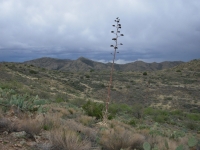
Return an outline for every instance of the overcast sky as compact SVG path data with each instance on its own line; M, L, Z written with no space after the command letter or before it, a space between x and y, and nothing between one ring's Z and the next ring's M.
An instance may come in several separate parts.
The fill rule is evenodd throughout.
M171 61L178 60L187 61L200 58L200 0L0 0L0 61L6 61L21 62L37 58L45 57L49 57L65 59L76 59L82 56L97 61L106 62L111 61L113 49L109 46L115 42L111 40L115 34L111 34L111 30L116 30L112 26L116 17L120 17L120 22L122 26L121 31L125 36L118 39L119 42L124 44L118 48L119 53L116 57L116 63L125 63L140 60L147 62L159 62L168 60Z

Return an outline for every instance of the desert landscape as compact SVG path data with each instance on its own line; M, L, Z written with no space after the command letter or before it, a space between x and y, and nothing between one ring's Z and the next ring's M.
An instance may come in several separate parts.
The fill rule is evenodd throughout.
M196 59L186 62L175 62L147 63L140 61L121 65L115 64L113 78L113 82L111 88L111 101L109 105L108 121L104 122L103 115L109 82L111 65L110 63L101 63L82 57L76 60L66 60L50 58L45 57L20 63L12 62L0 62L0 109L1 113L0 120L0 145L1 149L40 150L132 150L168 150L178 150L187 149L196 150L200 148L200 60Z

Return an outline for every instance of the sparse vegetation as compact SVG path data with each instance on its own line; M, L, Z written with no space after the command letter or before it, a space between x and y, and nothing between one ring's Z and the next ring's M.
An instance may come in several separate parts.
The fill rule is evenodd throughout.
M167 149L171 150L186 149L198 149L200 146L200 104L199 81L198 76L199 72L198 61L194 61L187 63L191 66L196 66L191 70L186 63L171 69L151 72L148 71L148 77L142 75L143 71L125 72L115 72L113 79L113 84L111 94L111 100L108 115L108 120L106 126L102 121L102 111L106 105L102 102L106 100L106 93L108 85L109 72L105 71L79 72L69 72L55 71L44 69L29 65L6 63L1 64L0 77L0 141L0 146L4 149L12 148L19 144L20 149L39 149L43 150L48 149L101 149L105 150L120 149L138 150L143 149L148 149L149 145L153 149ZM38 74L30 73L30 70L34 70ZM90 77L88 78L84 77L87 73ZM175 70L181 70L180 74Z

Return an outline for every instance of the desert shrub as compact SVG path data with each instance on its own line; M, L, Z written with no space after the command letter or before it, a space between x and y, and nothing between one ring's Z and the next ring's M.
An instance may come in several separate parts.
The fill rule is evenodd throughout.
M198 124L193 121L188 121L190 122L186 122L185 124L188 129L193 130L200 130L200 128Z
M155 122L162 123L166 122L166 120L167 122L169 118L168 117L161 114L160 114L158 115L157 115L153 118Z
M175 111L171 111L170 114L173 115L182 115L183 113L183 111L179 110L173 110Z
M84 91L86 87L83 85L79 83L81 82L77 81L73 81L69 82L70 87L71 86L75 89L83 92Z
M188 119L195 121L200 121L200 114L190 113L189 113L186 115Z
M42 91L36 91L37 95L39 95L40 98L46 99L50 99L51 97L51 96L48 92ZM34 95L35 95L35 94L34 93Z
M166 149L171 150L177 150L188 149L188 146L184 145L186 144L186 138L182 138L178 140L170 139L168 139L162 136L155 136L153 137L147 139L147 140L150 145L151 145L151 149L154 150L154 149L157 150L163 150L161 149L168 150ZM183 146L180 148L178 148L179 145Z
M96 119L102 119L103 115L102 117L102 111L104 107L105 106L101 103L97 103L89 101L87 101L83 106L82 108L84 109L87 115L96 117Z
M71 99L70 103L78 107L82 107L86 102L86 100L82 98L76 98L72 100Z
M71 114L75 114L76 110L73 108L68 108L69 113Z
M40 121L38 122L41 122L41 125L44 130L50 130L55 128L59 128L57 127L61 126L62 122L60 118L59 114L50 114L48 115L43 116L39 115L37 116L40 117L36 119Z
M83 115L79 117L78 120L79 122L86 126L89 126L93 124L94 122L94 118L89 116L83 116Z
M144 114L147 115L154 115L155 113L155 109L150 107L148 107L144 109Z
M136 117L138 119L142 118L143 114L143 112L144 106L142 104L136 103L132 106L132 112L135 118Z
M84 126L84 125L77 122L73 120L67 120L66 123L67 127L71 130L79 133L79 136L80 134L82 138L86 138L91 140L89 141L97 142L98 137L97 136L97 131L94 131L96 130L90 127Z
M136 125L136 120L135 119L131 119L128 123L129 125L134 126Z
M170 112L165 110L158 109L149 107L148 107L144 109L144 114L147 115L154 115L154 116L158 115L169 116L170 114Z
M32 74L38 74L38 72L34 70L30 70L29 73Z
M59 103L64 102L64 99L61 97L57 97L55 101L57 102L55 103Z
M108 120L111 120L115 118L115 115L111 114L108 115Z
M42 127L44 130L51 130L54 126L54 122L51 120L45 118L43 122Z
M86 74L85 76L86 78L90 78L90 75Z
M91 148L91 144L88 140L84 139L81 139L77 132L70 130L66 128L61 129L60 127L59 129L53 130L51 131L49 135L49 139L51 143L50 149L53 150L83 150L87 150Z
M170 97L164 97L164 100L169 101L167 100L172 100L174 98Z
M143 72L143 76L144 74L146 77L147 73L148 72Z
M116 114L125 113L131 113L132 111L132 110L131 106L130 106L126 104L116 103L112 103L111 105L110 103L109 109L110 110L108 110L111 115L115 116Z
M90 69L90 72L94 72L95 70L94 69Z
M25 119L27 120L22 120L21 122L21 126L20 130L22 131L26 131L25 132L33 137L35 136L33 135L38 135L40 132L42 128L42 122L39 121L34 119Z
M47 103L47 100L43 99L37 99L39 100L34 100L33 104L36 105L43 105Z
M10 124L11 124L10 120L7 119L3 117L1 118L0 119L0 132L7 131Z
M141 149L141 146L144 141L144 136L143 136L139 134L135 134L131 131L119 126L115 126L114 128L101 131L101 133L100 144L107 150L112 150L129 149Z
M101 84L100 85L101 88L105 88L106 87L103 83Z

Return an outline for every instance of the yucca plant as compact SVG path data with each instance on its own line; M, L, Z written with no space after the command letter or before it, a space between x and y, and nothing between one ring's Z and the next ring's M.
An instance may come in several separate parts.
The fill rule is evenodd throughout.
M107 120L108 116L108 109L110 101L110 97L111 93L110 94L112 83L112 78L114 67L114 63L116 55L116 53L120 53L118 52L117 51L119 45L123 45L122 43L118 44L118 38L122 36L124 36L124 34L122 34L121 35L120 30L122 27L120 23L120 21L119 17L118 17L114 20L116 24L115 25L111 25L115 28L115 31L111 31L111 33L115 35L115 37L111 39L116 43L113 45L111 45L109 46L114 48L114 53L111 53L113 56L112 66L110 75L110 79L108 87L108 93L106 103L105 111L102 113L104 113L103 117L104 115L104 121Z

